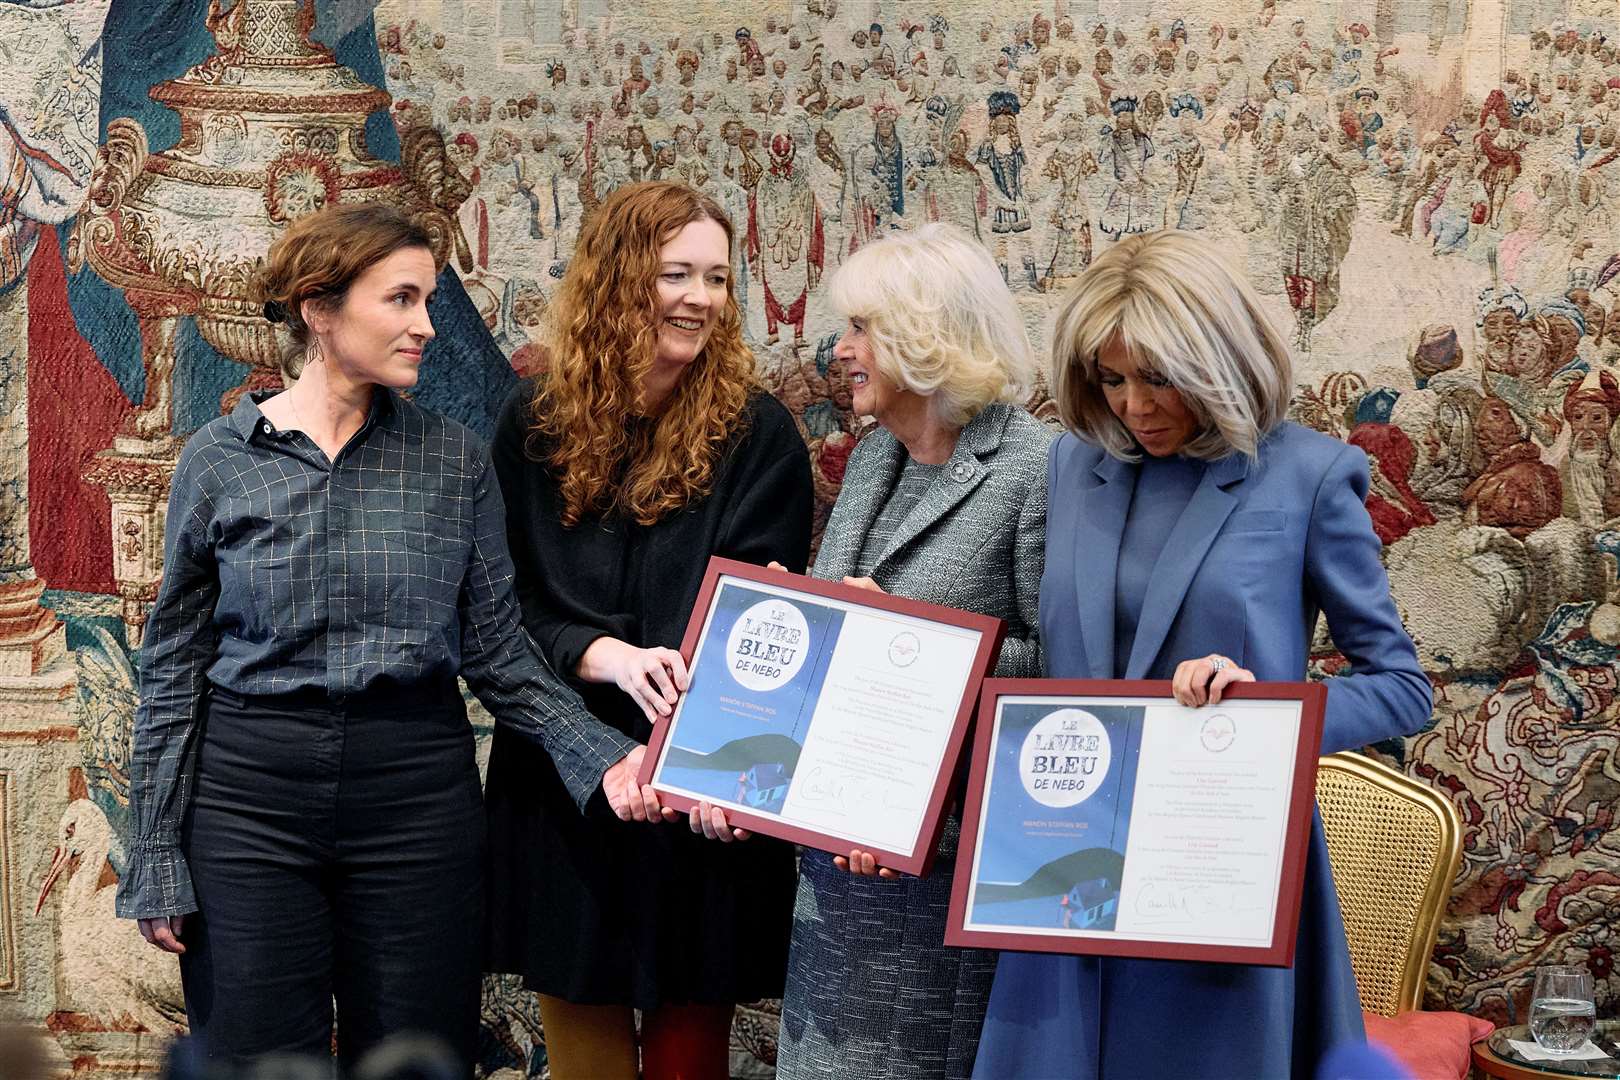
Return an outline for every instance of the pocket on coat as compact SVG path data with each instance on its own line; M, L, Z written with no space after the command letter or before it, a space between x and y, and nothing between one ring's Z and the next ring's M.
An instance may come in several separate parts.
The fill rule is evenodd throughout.
M1282 532L1285 526L1285 514L1279 510L1249 510L1232 513L1223 531L1229 533L1253 533Z

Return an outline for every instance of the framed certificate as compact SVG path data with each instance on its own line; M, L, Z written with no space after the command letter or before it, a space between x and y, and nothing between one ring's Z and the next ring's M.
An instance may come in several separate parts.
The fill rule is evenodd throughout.
M1246 683L1230 686L1219 704L1190 709L1175 703L1169 681L987 680L983 686L946 941L957 946L1289 966L1293 959L1326 689L1310 683Z
M656 724L640 776L670 806L687 811L702 799L725 808L733 824L834 853L868 849L886 866L911 874L925 874L936 845L947 793L983 677L999 654L1001 620L714 557L708 567L682 647L692 681L670 717Z

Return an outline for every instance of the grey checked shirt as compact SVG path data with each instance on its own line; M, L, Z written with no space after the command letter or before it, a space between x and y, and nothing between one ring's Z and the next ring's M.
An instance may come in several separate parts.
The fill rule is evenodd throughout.
M131 760L131 838L117 900L118 915L134 918L188 913L197 907L180 844L181 824L193 784L199 697L209 683L256 696L317 688L340 700L385 679L405 683L463 675L493 716L542 743L582 809L608 768L637 744L589 715L579 697L547 666L521 626L512 580L503 503L488 453L470 431L379 388L366 423L331 463L307 435L275 430L251 397L192 436L179 459L168 508L163 578L140 657L140 690Z

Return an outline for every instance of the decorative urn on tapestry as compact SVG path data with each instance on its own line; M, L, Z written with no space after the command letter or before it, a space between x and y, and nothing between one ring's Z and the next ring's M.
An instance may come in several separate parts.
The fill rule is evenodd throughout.
M87 208L70 247L70 257L123 288L141 323L147 380L146 399L124 432L154 450L171 437L175 318L192 315L203 337L226 357L254 368L246 385L232 392L231 401L245 390L277 385L280 344L249 293L252 275L271 242L287 222L332 202L384 200L408 209L430 233L441 266L454 248L455 219L420 190L399 166L372 156L365 143L367 115L390 106L389 93L364 82L309 35L315 22L314 0L239 0L226 12L220 0L211 0L207 23L219 50L181 77L154 85L149 95L180 114L180 139L169 149L153 153L141 124L127 117L110 121Z
M174 379L178 321L191 315L202 337L228 358L251 367L246 382L225 394L224 409L249 390L280 387L281 340L251 295L252 276L274 238L293 219L335 201L388 201L409 211L430 235L440 266L460 246L454 199L445 199L442 148L407 140L409 170L372 156L364 140L367 116L391 105L387 91L365 83L310 36L315 22L314 0L237 0L233 7L211 0L206 23L219 48L181 77L156 84L149 95L180 114L180 137L173 147L153 153L141 124L126 116L109 121L86 208L69 242L69 260L75 271L86 263L123 291L139 322L146 379L145 400L85 477L110 493L115 571L132 645L137 643L161 573L162 514L180 442L174 430Z

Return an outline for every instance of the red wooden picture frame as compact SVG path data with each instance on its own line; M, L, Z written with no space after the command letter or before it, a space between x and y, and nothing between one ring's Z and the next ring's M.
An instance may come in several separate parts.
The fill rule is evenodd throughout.
M979 687L997 660L1006 628L1000 619L718 557L711 557L680 650L691 671L721 578L771 585L807 596L831 599L980 633L980 638L959 706L955 712L940 769L934 781L916 840L909 851L880 850L722 802L731 825L828 852L847 855L853 847L871 851L882 866L917 876L926 874L934 857L956 768L978 700ZM651 785L680 715L680 709L656 721L637 782ZM654 785L663 803L685 813L698 804L698 799Z
M980 835L981 809L985 794L998 702L1003 697L1159 698L1174 701L1170 681L989 679L982 684L976 735L970 757L970 774L962 815L962 831L945 937L948 945L1003 950L1252 964L1287 967L1293 963L1305 867L1315 803L1315 785L1327 689L1318 683L1241 683L1228 686L1222 700L1262 699L1300 701L1301 710L1288 807L1285 818L1285 841L1270 946L1257 947L1112 936L1063 936L967 928L967 911Z

